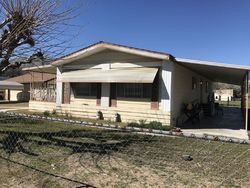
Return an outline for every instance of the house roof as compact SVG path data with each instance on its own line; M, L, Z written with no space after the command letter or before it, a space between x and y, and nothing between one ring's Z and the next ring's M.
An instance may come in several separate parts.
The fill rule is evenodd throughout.
M23 84L17 83L19 82L11 81L2 80L1 82L0 80L0 89L4 89L19 90L23 90L24 87Z
M43 73L35 72L29 72L31 73L27 73L23 75L11 78L10 78L4 81L14 81L19 83L23 83L38 82L45 82L53 79L57 76L54 74Z
M136 48L102 41L89 46L88 46L70 54L64 56L51 62L51 64L42 66L26 68L22 70L31 71L52 73L56 74L56 67L72 62L76 61L107 49L136 55L146 57L163 60L171 60L175 63L179 64L193 71L210 79L211 81L228 83L237 85L241 84L243 78L246 74L246 72L250 70L250 66L245 66L228 64L224 64L215 62L196 60L186 59L180 58L176 58L171 55L167 53L154 51L138 48Z
M76 60L89 56L101 51L108 49L126 53L142 56L152 58L167 60L173 58L170 54L162 52L153 51L139 48L131 47L123 45L116 44L107 42L100 41L100 42L94 44L81 49L77 51L62 57L52 62L51 65L57 66L69 63Z

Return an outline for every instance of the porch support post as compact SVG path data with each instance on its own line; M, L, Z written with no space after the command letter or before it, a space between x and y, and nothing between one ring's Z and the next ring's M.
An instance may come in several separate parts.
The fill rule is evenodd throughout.
M170 112L171 110L171 94L172 76L173 66L172 62L168 62L164 61L163 63L162 61L162 71L160 77L161 86L160 90L161 102L162 110L166 112Z
M62 72L61 72L60 68L57 68L56 84L56 106L61 106L62 102L62 101L63 85L61 79Z
M7 90L8 92L7 98L9 102L11 98L10 93L10 89Z
M101 106L104 107L109 107L110 95L110 83L102 83L101 90Z

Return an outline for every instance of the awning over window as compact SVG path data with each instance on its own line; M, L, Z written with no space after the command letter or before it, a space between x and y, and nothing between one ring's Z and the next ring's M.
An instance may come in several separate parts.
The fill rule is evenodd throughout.
M107 70L99 69L89 69L73 71L66 72L62 73L61 81L64 82L81 82L98 83L96 82L103 83L153 83L153 82L158 70L158 68L125 68L121 69L111 69Z
M24 88L23 84L17 83L19 82L10 81L6 81L2 80L4 81L0 81L0 89L4 89L17 90L23 90Z

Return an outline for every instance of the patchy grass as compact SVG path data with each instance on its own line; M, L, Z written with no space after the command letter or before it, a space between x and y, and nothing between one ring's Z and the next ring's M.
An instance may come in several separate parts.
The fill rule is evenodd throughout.
M192 139L180 137L159 137L118 131L95 129L82 126L42 121L36 121L20 119L9 119L2 117L0 120L0 165L1 169L0 184L1 187L77 187L84 183L99 187L217 187L250 187L250 145L245 145ZM188 154L193 157L193 161L186 161L182 159L182 154Z

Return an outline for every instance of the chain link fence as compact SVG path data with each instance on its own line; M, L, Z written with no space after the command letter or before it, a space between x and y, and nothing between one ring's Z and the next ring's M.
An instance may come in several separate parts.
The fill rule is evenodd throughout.
M151 132L147 134L134 130L122 129L115 127L110 128L79 123L72 121L61 121L54 119L50 119L38 118L34 116L23 116L12 113L0 113L0 158L1 172L0 181L1 187L233 187L250 187L250 145L241 142L235 143L229 143L224 140L216 141L158 134Z

